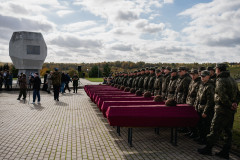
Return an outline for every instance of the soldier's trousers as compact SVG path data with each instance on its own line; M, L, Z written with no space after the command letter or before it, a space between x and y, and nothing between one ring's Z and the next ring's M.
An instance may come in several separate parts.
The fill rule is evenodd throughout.
M222 131L224 132L224 144L223 148L228 151L229 151L231 147L232 137L232 130L233 126L234 118L235 111L232 110L227 108L224 108L224 106L221 106L221 108L216 108L215 111L214 116L212 120L210 131L210 132L207 136L207 144L211 146L215 145Z
M201 139L206 139L207 135L208 133L209 135L211 125L212 117L212 115L207 115L207 117L205 118L202 117L202 113L204 112L198 112L199 116L200 117L199 122L197 126L198 132Z
M25 89L20 89L19 98L18 96L19 100L23 95L24 100L26 97L27 90Z

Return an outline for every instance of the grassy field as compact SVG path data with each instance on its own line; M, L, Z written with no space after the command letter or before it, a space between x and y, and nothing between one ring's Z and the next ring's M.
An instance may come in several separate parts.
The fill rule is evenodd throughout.
M84 78L92 82L103 82L103 78Z

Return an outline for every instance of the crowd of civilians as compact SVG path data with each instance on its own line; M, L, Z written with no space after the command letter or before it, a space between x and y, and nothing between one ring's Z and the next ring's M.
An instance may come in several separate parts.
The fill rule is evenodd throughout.
M40 103L41 100L40 97L41 83L42 85L42 90L47 92L47 93L51 94L51 90L53 85L54 100L59 101L59 93L60 93L64 94L66 90L68 90L70 94L71 91L69 85L70 82L74 83L73 84L73 88L74 92L72 93L77 93L78 87L78 82L79 78L75 72L74 77L70 77L69 73L59 72L57 68L56 67L54 71L47 71L43 78L43 84L40 78L38 73L32 73L28 76L28 80L26 74L22 73L18 76L18 82L17 82L20 88L20 90L19 95L17 100L20 100L23 95L23 100L26 100L27 90L29 91L33 90L33 100L32 104L36 104L35 103L37 97L37 103Z
M0 74L0 90L4 89L3 88L3 85L6 90L11 90L12 88L13 77L12 73L7 70L3 71L1 71Z

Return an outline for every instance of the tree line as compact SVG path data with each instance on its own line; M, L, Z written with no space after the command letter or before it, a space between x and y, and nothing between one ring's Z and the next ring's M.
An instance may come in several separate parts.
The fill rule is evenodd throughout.
M177 68L181 66L184 66L190 69L192 68L196 68L196 69L202 66L206 67L211 66L215 67L216 63L160 63L162 62L156 63L147 63L142 61L138 62L124 61L117 61L113 62L109 62L89 63L54 63L52 62L48 63L48 62L44 63L41 72L40 70L40 75L42 76L48 71L53 71L55 67L59 69L59 71L67 72L71 75L70 76L74 74L74 73L78 73L78 66L81 66L81 71L79 74L82 78L83 76L87 77L106 77L110 75L111 73L120 72L127 72L134 71L138 69L149 67L156 67L169 66L173 68ZM229 65L229 69L231 73L231 74L235 79L239 79L240 77L240 62L236 63L232 63L224 62ZM0 71L5 70L8 65L8 70L13 73L14 77L16 76L18 72L12 64L13 63L0 63Z

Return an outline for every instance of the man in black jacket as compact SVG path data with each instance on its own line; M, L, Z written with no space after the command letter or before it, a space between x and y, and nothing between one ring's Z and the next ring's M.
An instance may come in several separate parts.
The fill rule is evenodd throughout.
M36 97L36 95L38 99L38 103L40 103L40 91L41 79L40 79L38 74L37 71L34 75L34 79L32 80L33 88L33 100L32 104L35 104Z

